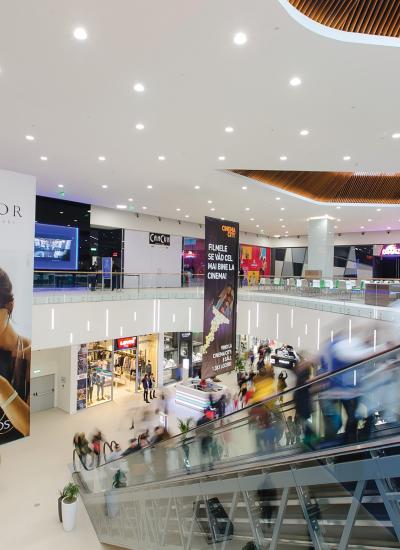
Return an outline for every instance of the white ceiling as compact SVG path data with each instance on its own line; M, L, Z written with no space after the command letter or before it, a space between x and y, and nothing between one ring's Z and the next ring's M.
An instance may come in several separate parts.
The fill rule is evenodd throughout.
M64 185L65 198L113 208L119 204L133 205L135 210L166 217L201 222L206 214L239 221L243 231L298 234L307 233L307 217L328 214L340 217L339 231L377 230L400 229L399 207L347 207L321 206L270 190L264 185L225 173L227 168L400 172L400 140L391 139L392 132L400 131L400 82L399 49L338 42L313 33L293 20L277 0L167 0L116 0L58 0L4 0L0 22L0 167L37 175L38 193L56 197L59 183ZM71 36L74 27L81 25L88 30L89 40L80 43ZM248 33L248 43L240 48L232 43L233 34L239 30ZM301 76L303 84L295 89L287 84L293 75ZM140 95L132 91L134 82L144 82L147 91ZM298 136L302 127L310 130L309 137ZM225 134L225 126L234 126L234 134ZM134 128L139 121L146 126L142 132ZM32 143L25 140L26 133L36 136ZM343 155L351 155L351 162L343 162ZM98 162L98 155L106 156L106 162ZM218 161L218 155L226 155L226 162ZM281 155L288 155L286 163L279 160ZM48 157L47 163L40 160L41 154ZM166 155L164 163L156 157Z

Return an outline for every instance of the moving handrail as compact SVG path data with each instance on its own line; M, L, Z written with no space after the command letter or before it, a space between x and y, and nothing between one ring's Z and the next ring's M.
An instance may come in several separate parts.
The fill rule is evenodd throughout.
M258 403L219 419L210 422L203 426L194 428L189 431L185 435L179 434L154 446L154 456L161 455L167 449L180 449L181 452L189 454L188 449L195 440L197 435L197 440L210 436L224 439L224 434L231 432L241 433L239 438L248 437L249 430L254 424L254 412L261 406L267 407L277 402L277 397L287 395L295 391L300 391L312 386L319 385L337 376L341 376L352 369L360 369L364 366L375 366L376 361L386 356L392 359L397 359L397 354L400 350L400 346L393 347L376 353L362 360L342 369L316 377L299 388L288 389L281 393L277 393ZM135 460L145 462L144 457L144 453L150 451L145 449L138 452L123 459L116 459L115 462L124 460L128 465L131 461L136 468ZM283 405L279 405L282 419L286 420L284 417L288 410L282 410L282 406L286 409L292 405L292 401L286 401ZM238 458L248 457L248 454L240 454ZM245 428L245 432L239 431ZM110 465L113 461L108 462Z

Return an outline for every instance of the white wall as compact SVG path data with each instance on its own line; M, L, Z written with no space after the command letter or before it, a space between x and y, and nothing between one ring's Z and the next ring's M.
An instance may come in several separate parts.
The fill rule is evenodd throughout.
M70 413L71 387L71 345L64 347L36 350L32 352L32 360L31 377L34 378L53 374L55 377L55 406ZM75 381L75 395L76 393L76 379ZM76 373L76 364L75 371Z
M204 238L204 223L197 223L181 221L165 218L161 218L140 213L140 214L92 205L91 208L91 226L107 228L119 228L149 232L167 233L173 235L200 238ZM245 232L241 232L239 237L240 243L262 246L270 246L270 239L266 236Z
M182 236L170 235L170 246L156 245L149 244L149 232L128 230L125 230L124 246L125 250L124 255L124 269L125 273L143 274L140 278L140 288L169 287L181 287L182 256ZM138 284L138 279L134 277L124 277L124 288L137 288Z

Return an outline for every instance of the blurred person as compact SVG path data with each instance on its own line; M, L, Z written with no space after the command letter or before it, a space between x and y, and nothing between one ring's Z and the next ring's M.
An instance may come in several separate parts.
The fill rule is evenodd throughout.
M360 401L362 390L359 379L366 373L364 368L350 369L342 373L337 374L322 382L323 387L319 394L324 420L327 437L337 434L337 426L341 427L342 419L337 410L337 400L341 403L346 413L346 420L344 428L344 437L345 443L353 443L357 441L358 435L358 422L357 411ZM368 338L361 338L359 334L354 334L350 345L348 338L341 332L334 340L326 345L321 355L319 374L334 373L360 361L374 353Z
M129 440L129 445L127 449L126 450L122 452L121 456L125 457L140 450L140 447L137 438L133 438Z
M117 443L116 442L112 451L109 456L108 455L107 461L111 462L112 461L117 460L122 457L123 453L121 446Z
M286 428L285 432L286 440L286 444L287 446L292 445L296 443L296 427L294 421L293 423L293 418L291 415L287 417L286 422Z
M218 418L223 418L221 417L225 416L226 410L226 395L223 393L220 398L219 398L215 404L216 413Z
M281 370L281 371L278 376L277 387L277 389L279 393L283 392L287 388L287 384L286 381L288 377L288 373Z
M73 443L77 454L86 468L87 465L87 458L92 455L92 451L90 447L87 439L84 432L76 433L73 439Z
M146 403L150 403L149 398L149 391L151 387L149 377L150 376L146 373L143 378L142 380L143 394L143 398Z
M310 385L305 386L310 382L313 363L309 362L304 362L302 363L298 363L295 368L295 373L297 377L296 387L294 391L294 401L297 419L302 429L303 435L303 444L308 448L314 448L317 441L317 437L313 429L311 421L311 417L313 410L312 398Z
M213 469L213 465L212 448L213 441L212 432L204 429L204 425L212 420L207 409L205 409L203 415L198 420L196 424L197 427L200 428L199 433L200 448L202 457L201 469L204 470L207 464L209 469Z
M156 381L154 375L151 373L149 376L149 393L150 399L155 399L156 397L155 390L156 392Z
M101 461L101 443L106 440L104 440L102 433L100 430L96 430L93 435L91 439L91 443L93 452L93 466L95 462L97 462L97 466L99 466Z

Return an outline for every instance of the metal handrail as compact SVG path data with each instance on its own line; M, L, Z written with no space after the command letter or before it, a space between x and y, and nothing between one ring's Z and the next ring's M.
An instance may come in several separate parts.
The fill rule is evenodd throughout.
M254 408L276 400L278 397L283 396L326 381L338 375L360 366L382 356L393 352L400 349L400 344L396 346L383 350L345 367L332 372L320 375L315 377L304 385L273 394L264 400L243 408L239 411L235 411L221 418L209 421L204 427L209 431L216 431L220 428L231 428L237 425L244 420L248 419L248 416L242 417L232 420L233 415L239 415L244 411L248 411ZM182 442L182 434L178 434L165 441L160 442L155 446L169 446L174 442L178 444ZM199 431L199 427L193 427L184 434L185 438L190 436L190 434L195 433ZM121 459L118 458L108 463L111 463ZM226 425L227 419L232 421ZM103 464L98 467L103 467Z

